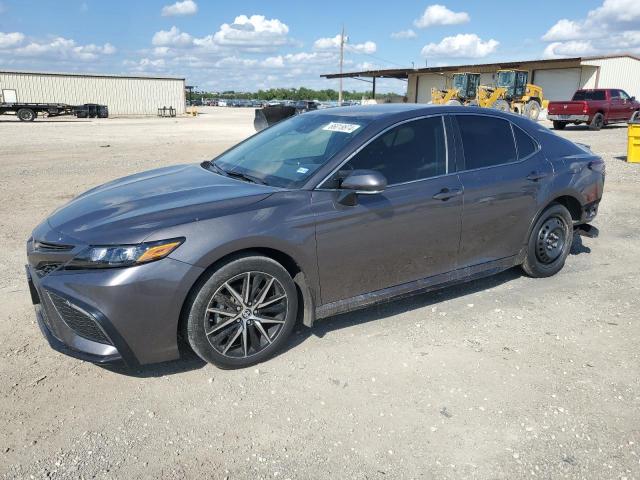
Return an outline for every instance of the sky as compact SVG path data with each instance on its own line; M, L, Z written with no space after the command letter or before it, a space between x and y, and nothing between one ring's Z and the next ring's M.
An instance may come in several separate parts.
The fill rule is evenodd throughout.
M344 71L390 68L434 66L593 55L621 52L640 54L640 0L539 0L529 3L510 0L368 1L258 1L184 0L174 3L169 0L0 0L0 70L107 73L181 77L201 91L252 91L274 87L338 88L338 81L320 78L320 74L338 72L340 30L343 25L347 33ZM377 84L377 91L404 93L407 83L397 80L381 80ZM371 84L355 80L346 80L345 89L368 90Z

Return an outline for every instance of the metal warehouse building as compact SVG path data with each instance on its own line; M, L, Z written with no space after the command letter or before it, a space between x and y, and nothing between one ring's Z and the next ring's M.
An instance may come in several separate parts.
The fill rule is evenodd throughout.
M23 72L17 71L0 71L0 90L15 90L18 102L43 103L63 103L73 105L81 105L87 103L108 105L110 115L156 115L158 108L165 106L175 108L178 114L185 113L185 78L151 77L133 77L113 75Z
M452 74L460 72L475 72L481 74L481 84L489 85L493 83L496 71L500 69L520 69L529 71L529 81L542 87L546 100L566 100L571 98L575 90L582 88L619 88L625 90L629 95L640 98L640 58L630 55L613 55L609 56L565 58L514 62L408 69L377 70L323 75L326 79L343 77L372 79L375 93L375 78L392 78L407 80L407 98L409 102L426 103L431 100L431 87L442 89L451 86Z

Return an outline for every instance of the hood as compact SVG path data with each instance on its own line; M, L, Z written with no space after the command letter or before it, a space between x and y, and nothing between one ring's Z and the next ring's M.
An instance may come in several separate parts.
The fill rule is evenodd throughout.
M69 238L85 243L100 244L138 243L158 229L224 215L260 201L279 189L263 185L254 184L222 176L205 169L199 165L185 165L162 168L122 178L87 191L53 213L47 220L49 227Z

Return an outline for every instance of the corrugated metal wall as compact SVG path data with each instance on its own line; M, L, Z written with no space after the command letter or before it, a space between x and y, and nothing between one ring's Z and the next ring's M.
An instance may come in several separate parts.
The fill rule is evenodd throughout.
M589 88L618 88L624 90L630 95L640 99L640 60L629 57L615 57L613 58L607 58L591 60L584 60L581 65L600 67L599 73L591 77L588 85L585 85Z
M185 112L185 101L184 80L176 79L94 76L7 72L0 72L0 89L16 89L19 102L55 103L64 103L74 105L89 103L103 104L108 106L110 115L156 115L158 107L173 106L179 115Z

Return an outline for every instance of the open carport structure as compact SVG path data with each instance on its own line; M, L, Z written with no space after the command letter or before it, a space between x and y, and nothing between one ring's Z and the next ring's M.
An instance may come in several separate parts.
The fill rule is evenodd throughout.
M375 95L375 79L380 78L393 78L407 81L407 101L414 103L428 103L431 99L431 88L442 88L450 87L453 74L461 72L476 72L481 74L481 84L489 85L493 83L495 74L499 69L521 69L529 72L529 82L542 86L546 100L555 100L570 99L575 90L582 88L621 88L629 94L640 98L640 58L632 55L623 54L606 56L553 59L445 66L411 69L393 69L327 74L321 75L327 79L344 78L371 79Z

